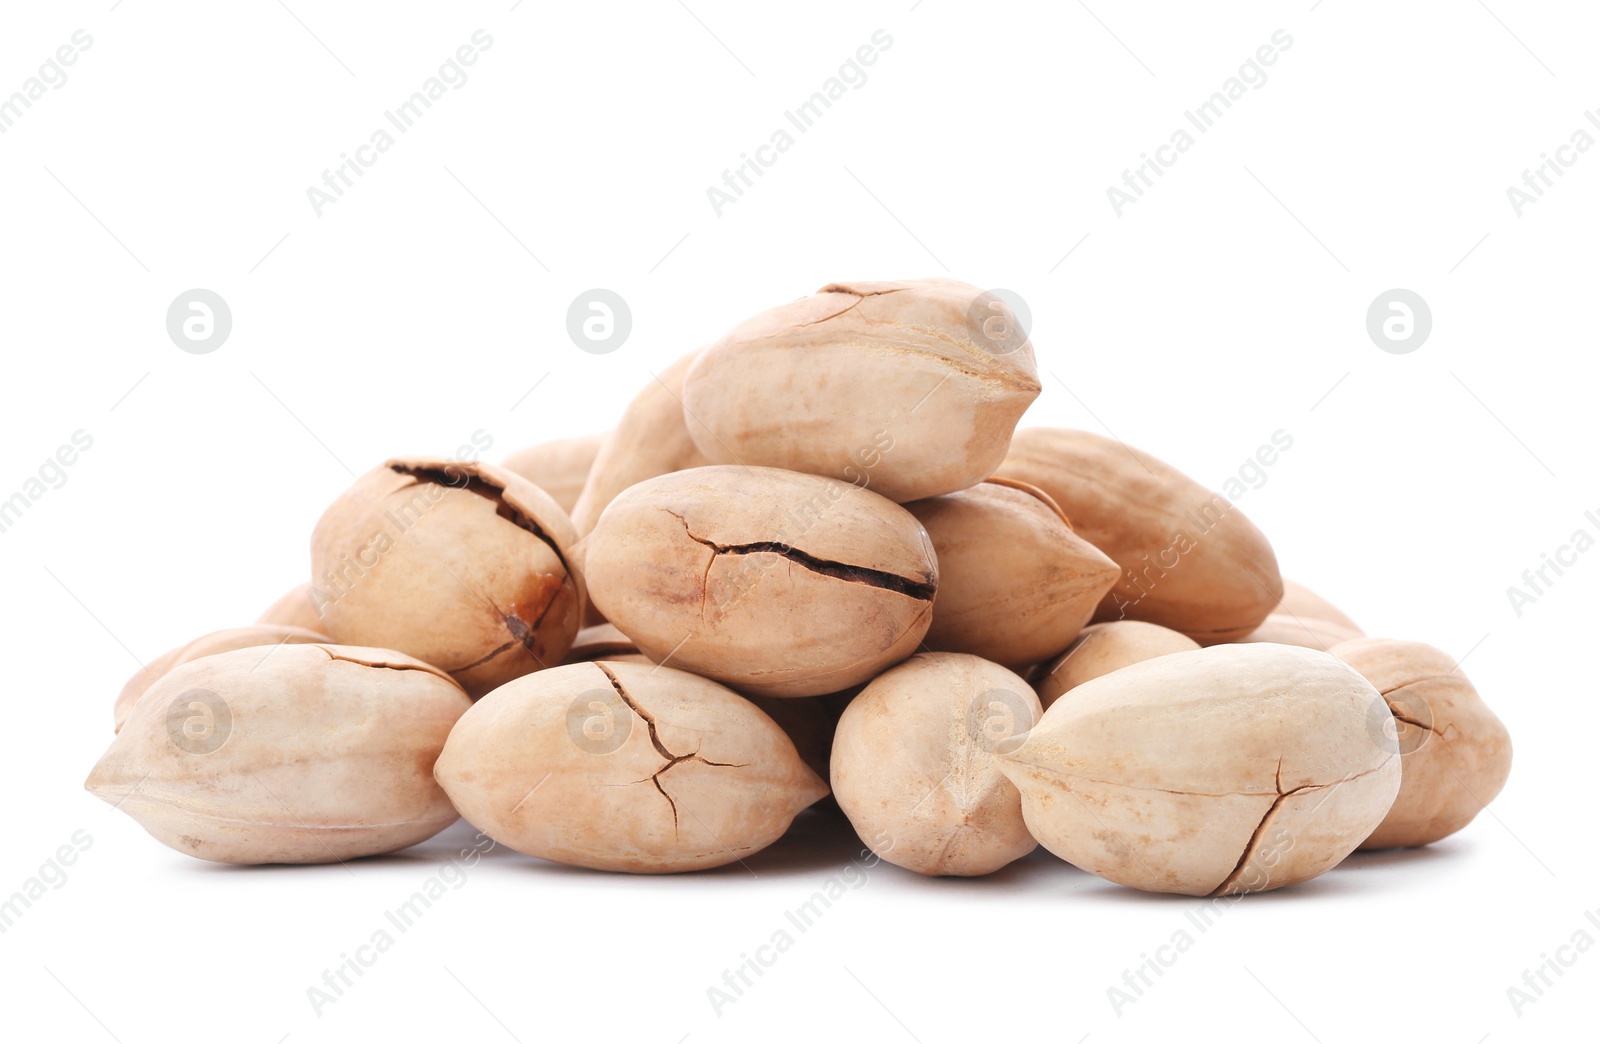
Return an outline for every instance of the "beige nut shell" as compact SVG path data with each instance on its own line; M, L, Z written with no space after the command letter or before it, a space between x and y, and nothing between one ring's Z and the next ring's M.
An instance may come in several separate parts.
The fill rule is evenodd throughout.
M1089 625L1058 657L1048 663L1035 681L1035 687L1043 706L1047 709L1066 693L1087 682L1127 666L1160 656L1199 649L1199 645L1188 637L1170 629L1142 621L1122 620Z
M634 485L612 503L587 541L585 568L591 594L599 610L653 660L698 673L755 695L813 697L861 683L914 652L927 630L938 574L934 551L921 524L901 506L848 483L776 469L714 466L677 472Z
M400 650L446 670L475 698L512 678L560 663L578 633L584 590L570 554L574 538L570 520L547 494L515 474L488 464L465 464L430 458L392 459L363 476L327 509L312 534L313 589L329 635L340 642Z
M1017 420L1041 390L1032 348L1010 310L978 288L949 279L833 283L806 298L766 311L736 326L702 353L684 380L685 415L705 425L690 431L708 461L779 467L860 483L900 503L957 491L980 482L1000 464ZM984 323L1000 322L1008 337L996 341Z
M1008 455L995 474L1039 486L1061 506L1078 534L1118 563L1123 576L1101 602L1095 620L1136 619L1160 624L1185 634L1203 645L1239 640L1260 625L1281 598L1283 589L1275 556L1265 536L1235 506L1157 458L1112 439L1072 429L1030 428L1016 432Z
M569 515L573 511L599 451L610 433L598 433L579 437L551 440L521 449L507 456L500 466L543 490Z
M1247 642L1270 642L1295 645L1327 651L1339 643L1363 637L1364 633L1351 618L1326 599L1300 584L1285 578L1283 598L1259 627L1241 640Z
M685 376L699 354L699 349L682 357L650 380L629 404L620 420L598 449L584 485L570 516L579 539L588 535L607 506L628 487L657 476L710 463L695 444L683 406L683 385Z
M1213 647L1146 660L1086 683L1052 706L1018 750L1000 755L1000 767L1022 792L1025 821L1041 845L1084 870L1138 889L1202 896L1262 891L1307 880L1334 866L1358 846L1385 817L1400 785L1401 764L1394 736L1373 725L1383 700L1364 678L1327 653L1264 643Z
M429 838L455 821L458 814L432 778L432 766L451 729L471 701L445 673L394 651L331 645L285 645L263 661L260 649L247 648L205 657L178 667L149 688L85 783L89 791L135 819L159 841L184 854L225 863L325 863L399 850Z
M1334 646L1332 653L1366 677L1383 695L1394 717L1402 763L1402 778L1398 796L1384 820L1360 846L1365 849L1427 845L1464 828L1503 789L1511 768L1512 744L1506 727L1487 705L1450 655L1423 643L1364 637Z
M991 873L1028 854L1038 845L1024 824L1020 793L998 768L994 753L1032 728L1042 714L1037 698L1024 680L1009 670L978 657L959 653L921 653L872 680L850 704L839 721L830 762L834 795L864 843L885 860L926 875L976 876Z
M797 813L825 795L828 788L800 759L785 733L747 700L714 682L671 668L605 661L566 665L516 680L483 698L459 721L437 763L436 777L467 820L497 841L525 854L575 866L636 873L672 873L726 865L755 853L782 836Z
M301 628L320 633L325 625L312 600L310 583L302 583L286 592L267 608L255 622L259 625L275 625Z
M1059 508L1042 491L1022 483L988 480L970 489L905 505L924 526L936 552L940 575L931 624L924 645L929 650L968 653L1018 668L1037 663L1061 651L1088 623L1103 595L1115 584L1121 571L1113 561L1073 532Z
M124 686L114 705L114 729L120 731L134 705L150 686L177 667L199 658L238 649L289 644L332 643L329 637L316 631L294 626L258 625L227 629L205 635L158 657L134 674ZM263 662L269 652L263 648L262 656Z

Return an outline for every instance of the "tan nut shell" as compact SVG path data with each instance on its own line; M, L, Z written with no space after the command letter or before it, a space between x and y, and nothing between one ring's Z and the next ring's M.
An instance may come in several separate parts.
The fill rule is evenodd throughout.
M288 591L264 611L256 621L257 625L276 625L290 627L298 627L313 631L320 632L325 625L312 600L310 583L303 583Z
M1160 656L1199 649L1199 645L1188 637L1170 629L1142 621L1122 620L1090 625L1055 659L1046 666L1034 683L1042 704L1047 709L1064 694L1087 682L1127 666Z
M1236 644L1167 655L1138 663L1084 684L1053 705L1018 750L1000 755L1000 768L1020 787L1028 828L1046 848L1082 869L1135 888L1192 895L1235 894L1275 888L1313 878L1341 861L1384 819L1399 787L1401 767L1394 735L1373 726L1373 712L1382 713L1381 696L1363 677L1325 653L1282 645Z
M583 628L578 634L566 658L565 663L578 663L604 659L609 660L619 659L627 662L650 663L639 651L636 643L611 624L604 623Z
M1001 664L1019 667L1037 663L1061 651L1088 623L1103 595L1115 584L1121 571L1113 561L1073 532L1057 506L1038 489L1024 484L990 480L963 491L906 504L906 508L923 524L935 549L940 575L932 622L924 643L927 650L970 653Z
M752 694L774 696L820 695L861 683L913 652L927 631L938 572L934 553L922 525L902 507L869 491L829 479L768 468L728 467L693 468L640 483L615 499L587 541L585 574L595 603L651 659L713 678Z
M747 695L747 699L776 723L792 741L801 759L826 783L830 774L829 765L838 722L845 709L861 688L855 687L837 693L805 698L784 698Z
M1364 632L1354 620L1332 603L1303 585L1284 577L1283 582L1284 592L1279 604L1273 611L1304 619L1314 619L1334 624L1353 632L1358 636L1364 636Z
M690 431L711 463L764 465L829 476L861 485L901 502L962 490L987 477L1000 463L1017 420L1041 391L1032 348L1007 308L975 287L948 279L839 283L745 321L703 352L684 380L685 412L707 427ZM982 313L1012 332L1004 341L987 336L976 306L981 299L994 303L997 311Z
M1268 615L1261 625L1239 641L1249 643L1272 643L1292 645L1324 651L1331 651L1333 647L1343 642L1362 637L1361 632L1332 621L1309 616L1297 616L1281 612L1275 612Z
M618 423L599 448L582 491L570 515L578 538L586 537L610 502L628 487L657 476L710 463L692 440L682 401L684 377L699 354L698 350L682 357L649 381L630 403Z
M501 467L518 475L546 492L567 514L573 511L601 446L610 433L597 433L586 436L546 441L512 453L502 462Z
M1240 640L1246 642L1272 642L1330 651L1336 644L1365 636L1363 631L1345 614L1330 602L1294 581L1284 579L1284 594L1278 605L1259 627Z
M1393 713L1402 757L1402 778L1399 794L1385 819L1361 845L1363 849L1426 845L1457 832L1500 793L1509 775L1513 749L1507 730L1448 654L1421 643L1378 638L1362 638L1339 644L1331 651L1377 686Z
M394 459L367 473L329 507L317 525L312 541L314 595L324 616L327 633L340 642L397 649L446 670L475 698L510 679L561 662L576 635L582 610L582 583L571 563L572 530L570 520L546 493L512 473L487 464L466 464L428 458Z
M483 698L459 721L437 763L435 775L466 819L496 840L520 852L556 862L611 871L667 873L722 866L761 850L783 834L796 814L826 794L826 785L801 761L784 732L744 698L713 682L678 670L607 661L562 666L514 681Z
M449 731L471 702L449 676L418 660L387 650L330 645L294 645L281 648L263 662L259 649L239 649L181 665L150 687L86 782L87 790L135 818L154 838L182 853L225 863L322 863L399 850L429 838L455 821L458 816L430 772Z
M289 644L331 643L331 639L326 635L300 627L259 625L229 629L210 633L157 657L130 678L119 695L114 706L114 729L120 731L134 705L150 686L177 667L199 658L238 649ZM262 660L266 658L267 650L262 649Z
M1235 506L1156 458L1111 439L1071 429L1031 428L1018 431L998 475L1039 486L1061 506L1078 534L1117 562L1124 575L1100 605L1095 620L1136 619L1157 623L1185 634L1203 645L1239 640L1258 626L1283 596L1277 561L1268 540Z
M1020 793L997 767L994 751L1033 728L1042 713L1037 698L1024 680L1001 666L965 653L922 653L881 674L853 700L838 723L830 770L835 796L864 843L885 860L926 875L976 876L993 872L1033 851L1037 845L1024 823Z

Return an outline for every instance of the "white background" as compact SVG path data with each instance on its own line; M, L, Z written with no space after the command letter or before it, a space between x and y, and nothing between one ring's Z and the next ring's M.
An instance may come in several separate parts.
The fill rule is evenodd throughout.
M1515 1011L1506 990L1572 938L1594 908L1595 614L1600 554L1588 554L1518 616L1506 593L1600 508L1594 461L1596 150L1518 216L1505 193L1600 107L1593 10L1579 3L1361 2L1203 4L920 2L759 5L707 0L605 4L215 4L100 1L7 7L0 33L0 97L18 89L79 28L94 44L0 139L0 332L5 354L0 500L82 428L94 444L0 541L8 673L0 897L22 887L80 829L93 845L0 939L0 1032L13 1039L279 1042L438 1038L649 1041L1314 1039L1567 1040L1594 1034L1600 953L1586 951L1537 1002ZM1024 421L1109 431L1217 487L1280 428L1295 442L1239 506L1272 537L1284 571L1341 604L1372 633L1425 640L1454 654L1513 732L1517 763L1493 812L1430 850L1358 857L1307 886L1245 898L1203 935L1184 916L1201 901L1148 896L1100 882L1041 852L987 880L924 880L884 864L829 911L737 1002L716 1013L706 993L859 851L850 834L814 822L742 867L659 880L578 872L495 851L320 1015L306 994L472 835L463 825L402 856L323 868L232 869L185 859L80 788L111 736L111 701L137 663L214 628L244 624L306 573L309 527L354 474L397 452L453 453L481 428L495 458L545 438L603 430L659 369L747 315L837 281L945 274L1026 297L1045 391ZM1105 193L1280 28L1294 39L1268 75L1120 218ZM319 218L305 194L480 27L494 42L449 94ZM705 195L879 28L894 42L854 88L721 217ZM633 334L609 356L579 352L565 332L568 303L591 286L615 289L632 305ZM181 353L165 332L167 305L195 286L229 301L234 330L214 354ZM1432 336L1411 355L1380 352L1364 330L1369 303L1398 286L1431 304ZM1106 990L1185 927L1196 942L1137 1002L1114 1011Z

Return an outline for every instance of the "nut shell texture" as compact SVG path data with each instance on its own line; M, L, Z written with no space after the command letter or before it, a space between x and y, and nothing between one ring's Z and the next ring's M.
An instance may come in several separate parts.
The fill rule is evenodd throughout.
M891 499L902 502L958 491L985 479L1001 461L1018 418L1040 392L1032 346L1005 305L975 287L947 279L840 283L748 319L703 352L684 380L686 414L706 426L690 430L701 451L711 463L773 466L861 483ZM991 333L997 321L1004 336Z
M1382 694L1392 714L1402 757L1402 778L1399 793L1386 818L1360 847L1367 849L1425 845L1451 835L1468 824L1503 788L1511 768L1512 748L1508 731L1448 654L1422 643L1363 637L1337 645L1331 652L1365 676Z
M930 650L970 653L1001 664L1021 666L1037 663L1059 653L1088 623L1102 597L1116 582L1121 571L1113 561L1073 532L1058 508L1036 488L988 480L970 489L905 505L926 528L938 559L940 578L925 646Z
M785 732L747 700L714 682L670 668L606 661L566 665L516 680L479 701L451 733L435 774L465 819L498 841L525 854L569 865L637 873L668 873L726 865L760 850L781 836L797 813L827 794L826 785L801 761Z
M581 492L572 510L571 518L578 537L586 537L610 502L631 485L657 476L710 463L693 441L683 406L683 383L686 374L700 352L696 351L685 355L652 379L629 404L614 430L608 434L598 449Z
M263 660L261 648L247 648L205 657L178 667L150 687L86 782L86 789L134 818L159 841L184 854L226 863L323 863L394 851L427 839L454 822L458 815L432 777L431 768L453 725L471 703L459 686L441 671L393 651L330 645L284 645Z
M999 475L1039 486L1061 506L1077 534L1107 554L1122 568L1122 577L1102 601L1095 620L1134 619L1157 623L1185 634L1203 645L1236 641L1259 626L1284 593L1276 559L1267 538L1227 499L1210 491L1156 458L1112 439L1069 429L1029 428L1017 432Z
M581 437L552 440L516 451L505 459L501 466L543 490L570 516L587 481L588 475L601 446L610 433L599 433Z
M196 659L237 649L290 644L330 643L328 636L296 626L254 625L214 632L194 640L155 659L131 677L119 695L114 707L115 730L120 730L135 703L151 685L177 667ZM262 659L266 659L266 650L262 650Z
M582 584L570 557L574 536L569 519L546 493L516 475L493 466L417 458L391 460L362 477L325 511L312 536L314 591L330 634L337 641L399 650L446 670L475 698L511 678L560 663L576 635L582 612Z
M864 842L887 861L922 874L972 876L990 873L1032 852L1037 845L1024 823L1019 791L997 768L994 751L1016 743L1038 721L1041 710L1035 694L1020 677L1000 666L969 654L924 652L876 677L849 705L839 723L832 754L831 773L835 797Z
M1089 681L1138 662L1173 653L1197 650L1200 646L1190 638L1164 627L1142 621L1120 620L1089 625L1055 660L1047 664L1035 683L1043 706L1047 709L1064 694Z
M1306 880L1331 868L1357 847L1385 817L1399 787L1401 766L1395 738L1373 723L1386 711L1376 690L1361 676L1324 652L1263 643L1214 647L1149 659L1083 684L1052 706L1018 750L1000 755L1000 767L1021 789L1026 823L1042 845L1082 869L1136 889L1202 896L1262 891Z
M935 554L922 525L901 506L847 483L775 469L731 466L690 469L637 484L613 501L586 542L585 571L595 605L651 659L719 680L756 696L817 696L861 683L913 652L927 632L938 576Z

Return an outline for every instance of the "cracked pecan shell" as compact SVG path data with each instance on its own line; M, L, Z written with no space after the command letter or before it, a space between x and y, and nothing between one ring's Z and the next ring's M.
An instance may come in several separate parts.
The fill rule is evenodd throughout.
M463 816L478 829L515 850L550 861L610 871L665 873L703 869L732 863L766 847L783 834L796 814L827 794L827 786L802 761L783 730L749 701L712 681L671 668L603 660L564 666L513 681L483 698L456 724L435 767L435 776Z
M604 432L585 436L551 440L516 451L502 461L501 467L518 475L548 493L564 511L571 515L599 451L611 433Z
M684 407L696 445L711 463L774 466L862 484L901 503L965 489L988 476L1003 459L1015 424L1041 390L1032 347L1016 316L996 296L949 278L895 281L834 283L805 298L771 309L740 324L700 354L684 381Z
M392 459L363 476L327 509L312 537L312 600L321 612L328 635L342 643L397 649L444 669L475 698L512 679L561 662L576 636L582 612L583 586L570 552L575 538L569 518L544 491L504 468L426 458Z
M1422 643L1379 638L1360 638L1336 644L1330 651L1369 680L1383 696L1394 718L1403 771L1399 794L1384 820L1360 846L1365 849L1426 845L1461 830L1498 795L1509 775L1513 750L1508 732L1449 654Z
M939 571L924 527L902 507L874 493L835 480L769 468L710 466L665 475L633 486L612 502L585 543L585 576L597 608L651 659L697 673L759 696L820 696L861 683L914 652L928 630Z
M331 641L326 635L299 626L257 625L212 632L157 657L134 674L125 685L114 704L114 728L119 732L133 707L150 686L177 667L202 657L243 648L254 648L287 644L326 644Z
M1386 817L1400 784L1401 762L1393 732L1375 725L1375 715L1388 715L1380 695L1361 675L1325 652L1262 643L1219 646L1156 657L1088 681L1052 705L1019 748L1000 754L1000 769L1021 789L1027 826L1044 847L1084 870L1134 888L1199 896L1238 894L1282 887L1315 877L1343 860Z
M326 863L399 850L429 838L454 822L457 815L430 770L455 722L471 704L462 689L438 668L389 650L321 644L238 649L194 660L171 671L147 689L85 783L86 790L136 819L155 839L184 854L225 863Z

